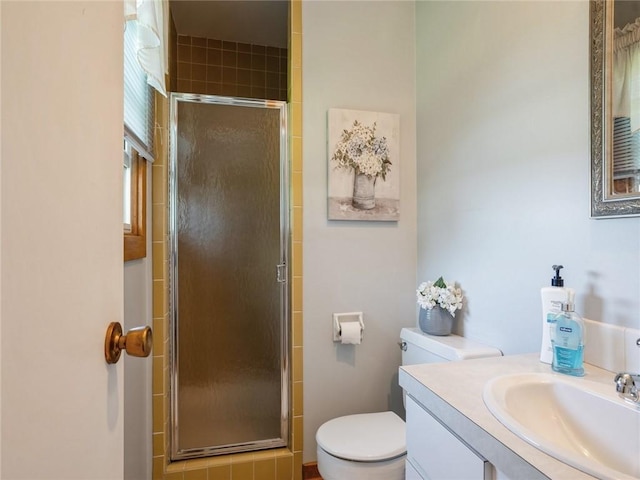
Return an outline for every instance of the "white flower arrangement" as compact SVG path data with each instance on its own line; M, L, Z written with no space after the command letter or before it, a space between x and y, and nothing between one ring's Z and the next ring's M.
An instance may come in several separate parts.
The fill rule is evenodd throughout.
M436 306L439 306L446 310L454 317L457 310L461 309L463 297L461 289L455 286L455 283L446 283L441 276L436 282L424 282L420 284L416 292L417 298L417 302L422 308L430 310Z
M384 181L392 163L389 159L389 151L386 137L375 137L376 123L374 122L372 126L366 126L355 120L353 126L350 130L343 130L340 140L336 145L336 149L332 157L333 161L337 162L339 168L353 169L357 173L364 174L372 178L376 178L380 175Z

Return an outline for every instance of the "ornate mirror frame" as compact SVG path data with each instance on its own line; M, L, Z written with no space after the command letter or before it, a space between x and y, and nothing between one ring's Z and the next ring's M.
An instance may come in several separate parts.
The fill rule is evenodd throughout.
M590 58L591 114L591 218L612 218L626 216L640 216L640 195L611 197L608 185L613 168L610 144L613 120L611 114L610 98L611 86L611 74L610 59L612 50L611 37L613 6L614 0L590 0Z

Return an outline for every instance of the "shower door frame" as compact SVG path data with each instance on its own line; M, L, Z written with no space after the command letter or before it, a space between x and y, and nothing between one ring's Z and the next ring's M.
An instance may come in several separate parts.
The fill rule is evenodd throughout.
M287 102L281 101L171 92L170 97L170 129L168 178L169 242L169 309L170 393L169 397L170 405L170 444L171 460L176 461L229 454L256 451L289 446L290 414L290 327L291 323L289 306L291 282L289 263L290 241L290 225L289 167ZM238 444L178 450L178 387L179 371L177 346L178 330L178 286L176 277L178 264L177 233L177 175L176 171L177 151L178 106L179 102L186 102L243 107L277 109L280 113L279 128L280 132L280 264L274 267L274 277L283 286L280 290L281 356L281 405L280 438L246 442Z

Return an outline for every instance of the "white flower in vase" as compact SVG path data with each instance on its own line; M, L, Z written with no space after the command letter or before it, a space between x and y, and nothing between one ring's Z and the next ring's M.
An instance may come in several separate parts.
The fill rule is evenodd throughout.
M448 311L452 317L455 317L456 311L461 309L463 297L461 289L455 286L455 283L446 283L441 276L434 282L430 281L421 283L416 292L417 302L420 307L425 309L430 310L438 306Z

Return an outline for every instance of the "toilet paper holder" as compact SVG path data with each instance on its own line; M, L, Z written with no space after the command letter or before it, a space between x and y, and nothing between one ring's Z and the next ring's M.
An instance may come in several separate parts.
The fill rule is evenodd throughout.
M363 312L351 312L347 313L333 313L333 342L341 342L341 323L350 322L359 322L362 332L364 329Z

